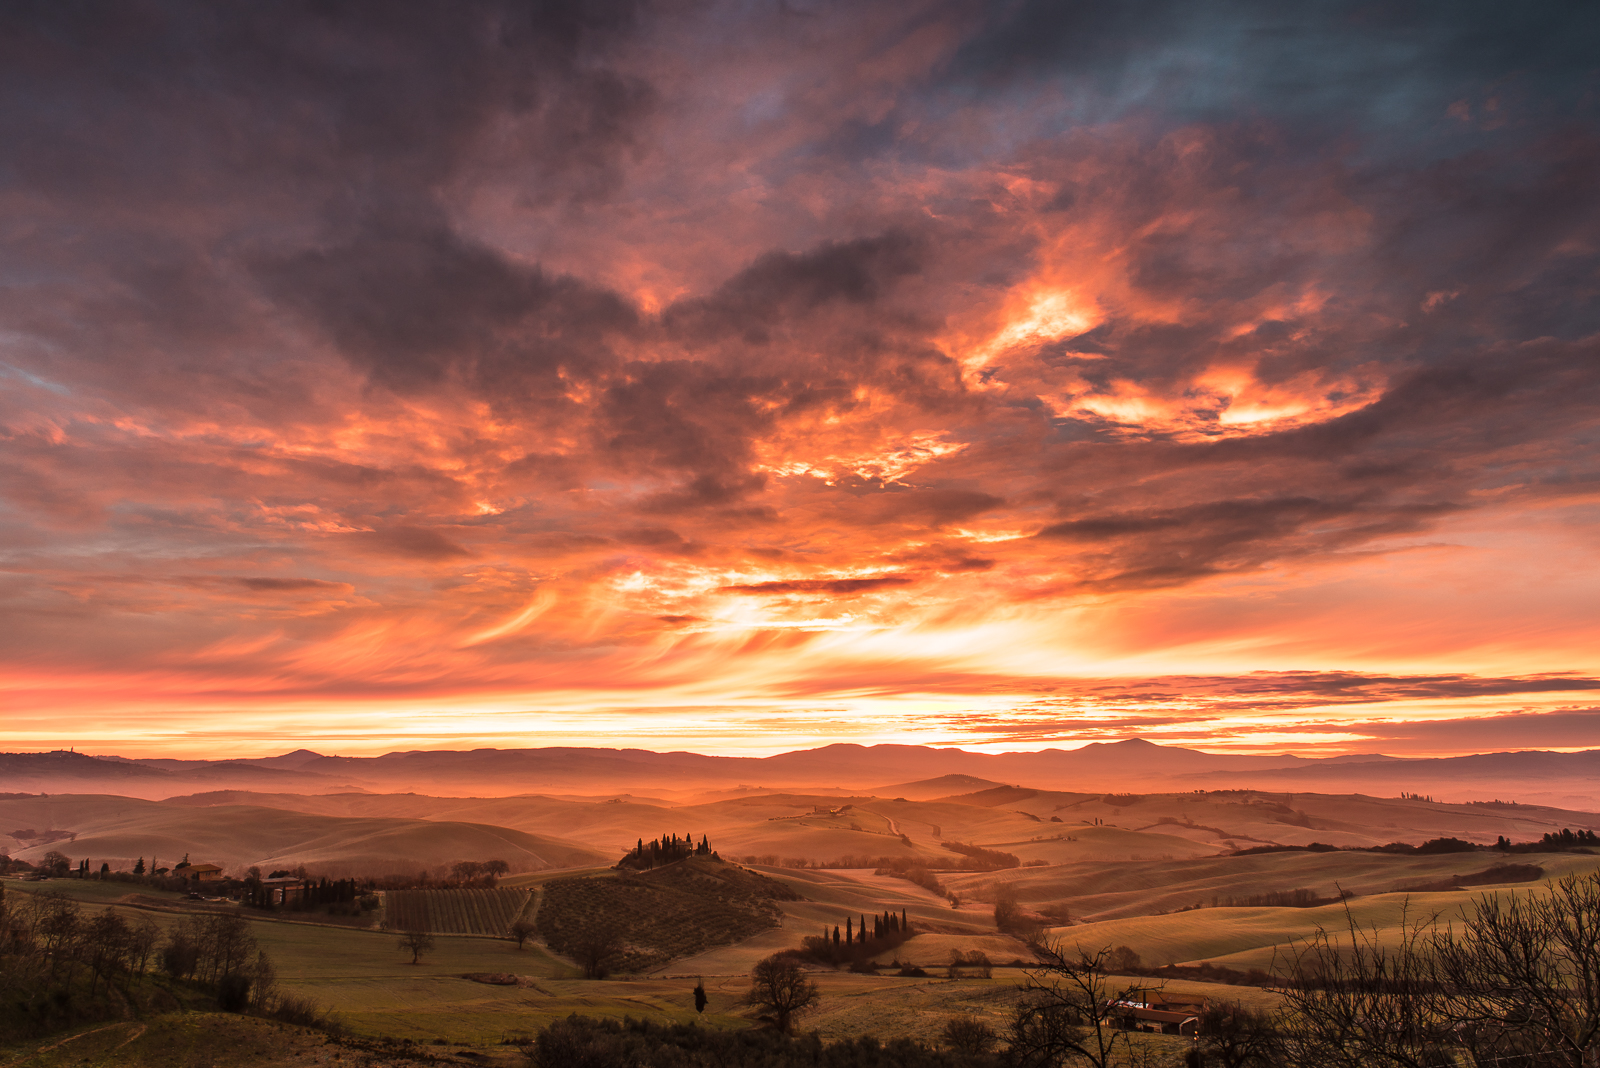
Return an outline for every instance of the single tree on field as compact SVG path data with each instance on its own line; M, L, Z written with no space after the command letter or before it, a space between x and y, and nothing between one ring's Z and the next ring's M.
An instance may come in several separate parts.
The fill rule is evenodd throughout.
M742 1002L766 1011L779 1031L787 1033L790 1029L793 1019L816 1005L820 998L820 991L793 960L774 955L759 962L753 970L751 985Z
M996 889L995 895L994 918L997 928L1002 931L1007 931L1018 925L1021 915L1021 908L1019 896L1015 887L1009 884L1003 884Z
M526 920L518 920L512 924L509 930L512 939L516 941L518 950L523 949L527 940L536 932L536 926L533 922Z
M569 952L583 970L584 978L598 980L606 978L617 958L621 943L620 936L609 927L597 925L581 931L576 937L569 940Z
M950 1049L969 1056L987 1054L999 1039L997 1033L980 1019L969 1015L952 1017L947 1023L942 1034L943 1044Z
M431 951L434 947L434 943L430 934L424 931L416 930L407 930L398 941L398 948L412 953L412 959L411 964L416 965L420 963L420 958L423 953Z
M697 984L693 992L695 1006L698 1013L703 1013L708 1002L708 998L703 983L703 979L697 979Z

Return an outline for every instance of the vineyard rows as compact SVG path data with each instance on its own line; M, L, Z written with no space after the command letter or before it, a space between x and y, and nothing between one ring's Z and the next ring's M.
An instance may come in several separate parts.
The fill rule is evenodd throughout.
M528 902L530 892L525 889L424 889L388 891L385 896L385 919L390 928L396 930L418 930L447 934L474 934L503 936Z

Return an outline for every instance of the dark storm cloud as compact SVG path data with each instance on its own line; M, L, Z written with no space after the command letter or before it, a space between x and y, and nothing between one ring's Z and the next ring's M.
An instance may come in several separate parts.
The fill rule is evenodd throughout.
M1425 531L1433 520L1462 508L1449 504L1409 505L1391 503L1375 507L1368 501L1297 498L1218 501L1160 513L1127 513L1077 519L1047 526L1036 538L1109 546L1111 574L1088 580L1091 585L1112 589L1172 585L1234 569L1258 566L1268 559L1327 552L1382 536Z
M162 1L102 7L42 2L9 4L0 19L0 65L9 103L3 122L13 177L61 195L179 203L222 171L258 195L269 196L274 181L290 174L305 185L294 192L349 203L386 188L418 193L448 176L487 120L509 114L528 122L549 150L534 161L546 177L564 167L603 171L632 137L632 124L648 108L649 89L593 62L633 27L638 5L628 0L434 3L376 0L302 0L264 6L243 2Z
M284 304L305 314L333 339L341 353L378 383L407 393L434 387L453 373L483 396L505 400L511 395L536 401L558 388L562 374L592 379L611 362L606 334L632 331L638 324L634 309L614 294L568 278L550 278L534 266L514 263L504 255L461 238L435 216L369 218L345 244L304 251L259 268L269 288Z
M846 242L827 242L800 253L769 252L735 275L709 296L680 302L666 309L662 317L667 328L691 336L718 338L730 335L754 345L770 341L769 328L784 319L800 317L830 302L863 305L873 303L894 280L918 272L928 252L924 242L902 230L891 230L880 235Z
M1286 5L1264 0L1139 0L1122 4L1061 3L1050 0L1026 0L1012 5L992 5L986 24L957 51L949 73L984 86L1012 85L1022 80L1059 79L1074 89L1073 103L1088 120L1119 118L1136 108L1155 106L1178 121L1215 120L1245 110L1331 125L1350 122L1391 128L1413 123L1419 112L1437 114L1464 93L1514 92L1513 78L1526 81L1530 93L1578 102L1600 40L1600 15L1589 5L1543 0L1511 6L1487 0L1441 0L1385 5L1343 0Z

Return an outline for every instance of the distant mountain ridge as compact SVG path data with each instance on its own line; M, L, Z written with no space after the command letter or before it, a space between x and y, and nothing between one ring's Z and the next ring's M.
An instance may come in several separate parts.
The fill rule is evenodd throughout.
M229 788L286 792L407 791L478 795L648 789L684 792L742 785L874 790L899 794L936 788L928 780L951 779L950 795L992 784L1084 791L1253 787L1263 789L1337 791L1470 789L1484 797L1533 793L1571 801L1600 796L1600 749L1573 753L1522 751L1415 759L1372 754L1327 758L1217 754L1134 738L1078 748L992 754L914 745L839 743L762 758L714 756L689 752L567 747L401 751L374 757L327 756L304 749L274 757L220 760L99 758L79 753L0 754L0 791L109 791L151 797Z

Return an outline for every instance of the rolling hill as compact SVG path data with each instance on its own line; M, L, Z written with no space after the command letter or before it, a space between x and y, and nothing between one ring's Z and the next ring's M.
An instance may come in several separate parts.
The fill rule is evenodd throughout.
M60 797L0 799L0 826L12 830L64 830L71 836L42 842L0 835L0 850L20 859L36 860L52 849L118 868L130 868L135 858L158 859L169 865L186 855L236 872L254 864L266 869L306 866L323 875L414 873L466 859L503 859L515 870L527 871L594 863L611 858L564 839L489 824L388 817L344 817L295 812L259 806L231 805L200 808L112 796L72 795Z
M583 748L402 752L373 757L326 756L302 750L275 757L221 761L107 758L58 753L0 754L0 788L11 791L118 792L150 799L219 788L298 792L418 791L438 795L586 794L655 792L678 799L737 787L887 794L921 800L929 782L948 776L1058 790L1155 792L1194 789L1239 788L1331 792L1383 789L1468 799L1495 797L1579 807L1600 807L1600 751L1495 753L1427 760L1359 754L1328 759L1221 754L1155 744L1138 738L1077 748L991 754L920 746L839 744L759 758L720 757L681 752ZM980 784L960 780L944 793L967 792Z

